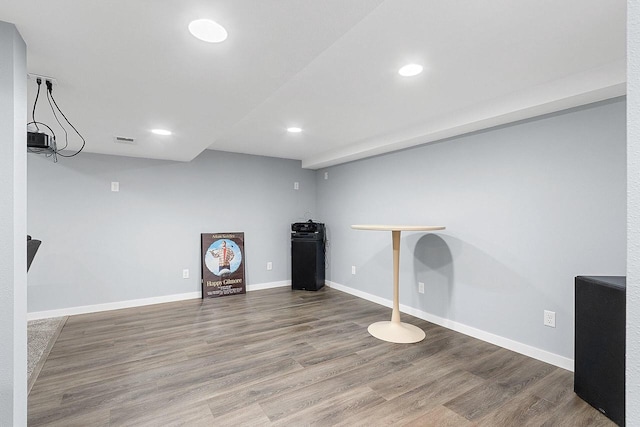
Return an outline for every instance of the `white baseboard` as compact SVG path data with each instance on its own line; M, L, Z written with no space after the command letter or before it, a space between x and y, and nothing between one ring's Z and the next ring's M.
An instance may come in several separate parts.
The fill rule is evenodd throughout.
M457 322L447 319L401 304L399 305L400 311L407 314L464 334L504 348L573 372L574 368L574 360L528 345L503 337ZM393 302L387 299L326 280L326 285L335 289L358 297L387 307L392 308Z
M157 304L199 298L201 297L201 292L191 292L189 293L177 294L139 299L91 305L71 307L59 309L44 311L27 313L27 320L33 320L49 318L99 312L106 311Z
M290 281L285 281L271 282L259 284L251 285L247 285L247 291L252 291L281 287L291 286L291 281L289 280Z
M193 299L200 299L202 295L200 291L193 292L131 300L83 306L70 307L66 308L36 312L27 313L27 321L34 320L57 317L91 313L121 309L125 308L138 307L156 304L186 300ZM251 285L247 285L247 291L252 291L279 287L290 286L291 281L280 281Z
M447 319L401 304L399 311L447 328L499 346L562 368L570 371L574 371L574 360L531 346ZM60 309L27 313L27 320L33 320L106 311L193 299L201 299L201 292L193 292L109 303L72 307ZM381 297L358 290L330 281L324 283L329 287L390 308L392 307L392 301ZM292 281L279 281L252 285L247 285L247 292L272 288L290 286Z

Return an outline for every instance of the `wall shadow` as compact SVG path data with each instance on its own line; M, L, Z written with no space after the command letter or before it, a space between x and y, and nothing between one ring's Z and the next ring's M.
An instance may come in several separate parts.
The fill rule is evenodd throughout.
M440 235L428 233L420 236L415 243L413 261L414 294L417 300L419 309L441 317L448 318L450 313L452 292L454 284L454 275L453 256L448 243ZM425 293L421 294L417 292L418 282L425 283ZM412 240L407 236L407 244Z
M418 234L406 236L403 244L413 248L413 277L411 306L435 315L454 320L462 314L458 311L474 306L469 299L480 294L493 294L497 298L503 298L531 287L530 281L504 262L500 261L496 256L470 243L449 235L430 234ZM418 294L418 282L425 282L425 294ZM459 293L469 293L468 297Z

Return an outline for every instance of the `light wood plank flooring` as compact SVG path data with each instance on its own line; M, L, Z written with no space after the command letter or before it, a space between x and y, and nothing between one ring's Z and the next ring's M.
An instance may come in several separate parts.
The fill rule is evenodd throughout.
M201 301L194 300L69 317L28 398L29 426L293 426L310 425L369 426L397 425L418 426L609 426L614 424L572 393L572 373L403 314L402 319L424 329L428 338L417 344L392 344L373 338L366 331L371 322L389 319L391 310L332 289L310 292L278 288Z

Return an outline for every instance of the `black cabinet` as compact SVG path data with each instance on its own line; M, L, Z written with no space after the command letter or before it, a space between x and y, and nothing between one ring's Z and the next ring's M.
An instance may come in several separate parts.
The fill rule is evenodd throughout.
M624 425L625 419L625 355L626 339L625 335L626 307L625 292L627 279L623 276L577 276L575 280L575 349L574 390L577 395L619 425Z
M296 227L296 224L292 224L291 245L292 289L297 290L309 290L316 291L322 288L325 283L325 231L324 224L318 223L300 223L305 225Z

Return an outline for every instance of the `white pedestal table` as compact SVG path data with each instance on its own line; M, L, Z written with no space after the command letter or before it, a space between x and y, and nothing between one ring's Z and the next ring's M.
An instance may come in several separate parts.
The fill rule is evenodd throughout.
M393 261L393 304L391 321L382 321L371 324L368 328L368 332L373 336L382 340L395 343L413 343L418 342L425 338L425 334L423 330L413 325L406 323L400 322L399 301L399 262L400 240L401 231L431 231L444 230L445 226L414 226L392 225L351 225L353 229L363 230L392 231Z

